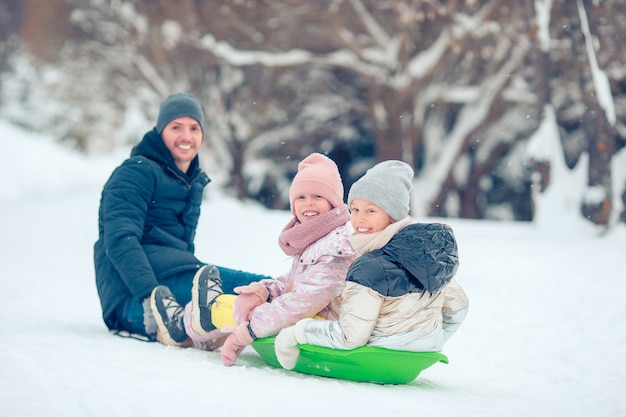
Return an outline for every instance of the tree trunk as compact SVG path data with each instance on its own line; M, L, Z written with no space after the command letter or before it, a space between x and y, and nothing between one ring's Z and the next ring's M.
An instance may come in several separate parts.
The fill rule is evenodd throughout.
M567 14L571 20L571 32L574 63L573 67L577 72L585 110L582 121L581 128L587 140L587 151L589 156L588 169L588 194L584 200L581 207L582 214L593 223L600 225L608 225L612 206L611 166L610 161L614 151L615 143L615 136L607 119L607 115L598 100L598 85L594 84L594 75L592 71L592 63L590 54L595 54L595 50L589 51L586 45L586 41L593 46L593 40L586 40L578 6L583 6L582 0L565 2ZM588 15L586 9L584 13Z
M402 103L398 100L397 93L380 85L378 89L374 85L371 89L369 104L370 113L375 124L374 138L376 158L378 162L391 159L402 159L402 149L403 139L402 118L403 114Z

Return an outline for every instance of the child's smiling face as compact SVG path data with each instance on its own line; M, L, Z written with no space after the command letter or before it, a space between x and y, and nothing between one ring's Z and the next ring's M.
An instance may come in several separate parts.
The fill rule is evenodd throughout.
M303 223L312 219L319 215L330 211L332 207L331 203L323 197L313 194L303 194L297 196L294 201L294 212L298 220Z
M384 229L394 221L388 214L379 207L367 200L356 198L350 202L350 209L351 215L350 220L356 234L366 234L378 232Z

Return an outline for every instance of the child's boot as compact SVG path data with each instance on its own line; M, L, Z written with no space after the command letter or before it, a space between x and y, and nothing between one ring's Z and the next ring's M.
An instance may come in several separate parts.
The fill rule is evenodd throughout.
M185 306L184 313L184 324L186 332L190 338L191 346L197 349L212 351L222 346L229 335L229 333L223 333L218 329L213 330L201 336L195 333L191 326L191 313L192 307L190 302Z
M198 270L194 277L192 291L191 327L195 333L201 336L205 335L209 332L216 329L212 322L211 307L217 297L223 293L219 271L216 266L210 265L206 265Z

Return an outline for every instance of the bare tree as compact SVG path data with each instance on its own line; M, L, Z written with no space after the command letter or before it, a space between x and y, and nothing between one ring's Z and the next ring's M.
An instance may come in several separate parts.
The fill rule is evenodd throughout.
M274 8L281 2L266 2L264 7L276 10L279 22L298 20L304 33L312 22L329 30L317 34L317 43L313 46L308 38L300 36L288 41L279 36L281 49L273 50L265 43L250 50L235 43L238 39L228 42L218 28L200 39L200 47L232 65L289 67L311 65L345 69L361 81L368 119L372 122L376 156L378 160L401 159L414 165L421 174L419 193L424 201L423 214L441 214L484 217L484 207L478 205L479 183L511 148L516 141L536 128L540 106L537 96L529 91L528 85L536 84L531 71L523 71L529 60L532 10L522 7L508 7L505 1L489 1L482 5L472 2L449 5L433 1L388 1L381 5L373 1L350 0L332 2L326 7L303 5L299 8L282 8L293 12L287 16ZM511 134L500 135L497 131L503 128L500 118L511 118L514 111L531 124ZM471 148L481 150L466 167L470 171L458 172L457 162ZM463 197L458 210L444 209L444 202L453 193ZM255 34L262 31L262 26L255 26ZM478 139L484 135L490 139L482 142ZM292 10L303 12L296 16Z
M588 154L588 189L582 197L581 210L584 216L596 224L607 225L611 215L613 198L612 194L611 159L615 151L616 141L616 116L608 79L600 65L597 53L597 36L601 27L599 23L617 12L610 7L594 7L591 2L576 1L555 3L552 15L554 20L552 27L558 42L550 51L551 71L548 78L552 83L551 101L557 111L557 115L569 163L572 167L583 153Z
M69 122L53 124L85 147L105 146L114 132L113 124L133 102L152 121L155 102L173 90L190 90L200 98L207 113L207 136L214 165L228 172L229 187L238 198L253 197L274 208L286 206L285 190L300 158L315 150L336 156L347 186L376 160L401 159L413 165L417 173L415 214L477 218L531 219L531 167L524 159L524 145L540 124L545 104L555 107L565 154L571 168L584 152L590 156L589 188L582 211L595 223L606 223L612 208L610 160L624 142L626 107L623 97L624 54L615 42L625 30L615 10L623 10L622 0L557 2L538 0L534 2L497 0L333 0L326 2L295 0L230 0L217 3L196 0L166 1L74 0L59 42L52 58L40 51L40 55L67 74L48 87L54 97L71 108ZM594 75L604 73L615 103L613 118L607 108ZM540 42L540 30L546 31L551 41ZM610 59L617 52L622 60Z

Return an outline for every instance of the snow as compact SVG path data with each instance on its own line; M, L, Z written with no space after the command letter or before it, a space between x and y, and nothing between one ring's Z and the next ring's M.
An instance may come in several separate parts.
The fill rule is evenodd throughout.
M276 369L264 364L251 347L245 350L235 367L223 367L219 353L169 347L110 335L101 320L92 264L92 246L97 237L97 213L100 189L113 168L122 161L129 149L106 156L82 156L52 143L50 138L34 135L0 121L0 140L7 151L0 178L0 244L4 251L0 266L2 305L0 312L0 415L5 416L114 416L200 414L220 416L401 416L416 415L500 417L506 416L626 416L626 404L622 397L626 389L626 304L622 298L626 287L622 256L626 241L626 228L623 223L600 235L591 224L552 210L543 210L542 221L536 224L438 219L414 219L418 221L445 221L453 226L459 243L461 264L457 278L470 297L470 311L465 323L444 349L451 363L432 365L409 385L390 386L335 380ZM290 261L277 247L277 235L289 218L289 212L267 210L258 205L229 199L209 185L197 238L197 254L204 260L239 269L275 275L286 271ZM575 181L560 181L560 187L575 186ZM554 215L554 227L546 216Z
M296 49L283 53L277 53L263 52L251 50L247 51L238 50L225 41L218 40L210 34L203 35L200 43L203 48L211 52L216 56L235 66L242 66L260 64L267 66L278 66L297 65L301 63L307 62L312 58L312 54L306 50Z
M535 11L537 15L537 22L539 39L542 51L548 51L549 49L551 40L550 35L550 13L552 6L552 0L535 0Z

